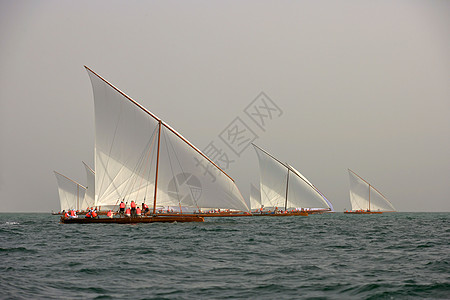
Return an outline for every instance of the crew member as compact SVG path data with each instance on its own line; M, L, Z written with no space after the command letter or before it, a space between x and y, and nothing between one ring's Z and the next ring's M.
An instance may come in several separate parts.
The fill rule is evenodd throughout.
M149 212L149 209L147 204L143 203L142 202L142 207L144 215L148 212Z
M141 217L141 208L139 207L136 208L136 213L138 217Z
M125 216L130 217L131 217L131 212L130 208L127 208L125 211Z
M119 212L122 216L124 214L125 210L125 203L122 201L124 200L122 200L119 207L120 208Z
M132 200L130 204L131 210L131 216L133 217L137 217L136 210L136 203L133 201Z

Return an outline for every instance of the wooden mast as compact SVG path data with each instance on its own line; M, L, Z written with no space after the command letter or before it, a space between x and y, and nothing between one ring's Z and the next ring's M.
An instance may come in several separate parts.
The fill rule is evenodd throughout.
M370 194L371 186L369 183L369 209L368 209L370 213Z
M153 214L157 213L156 212L156 204L157 190L158 174L160 150L160 144L161 126L161 120L159 120L158 139L157 156L156 167L155 186L154 195Z
M290 171L288 167L287 181L286 188L285 207L285 212L287 209L288 193L289 175L289 171Z

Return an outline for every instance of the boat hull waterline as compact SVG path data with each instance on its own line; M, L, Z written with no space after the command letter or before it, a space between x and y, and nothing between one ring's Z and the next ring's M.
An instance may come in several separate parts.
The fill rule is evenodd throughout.
M348 214L381 214L384 212L378 211L346 211L343 213Z
M69 218L61 217L60 223L69 224L88 224L92 223L119 224L126 224L149 223L154 223L158 222L163 223L186 222L204 222L204 218L199 216L150 216L148 217L138 217L130 218L132 217L110 218Z

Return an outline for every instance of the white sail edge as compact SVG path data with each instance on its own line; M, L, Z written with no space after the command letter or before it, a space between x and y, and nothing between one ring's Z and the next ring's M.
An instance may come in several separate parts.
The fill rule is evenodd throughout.
M371 186L370 183L369 183L360 176L355 172L348 168L348 172L349 170L351 172L363 181L368 185Z
M252 145L260 150L270 157L283 166L287 169L289 170L289 168L287 164L283 163L272 155L263 149L253 143L252 144Z
M392 210L392 212L396 211L396 209L390 201L379 191L373 186L369 184L370 189L371 188L383 198L394 210ZM385 212L389 212L391 211L387 211Z
M84 66L88 72L90 72L99 78L106 83L123 96L142 110L148 114L167 128L191 147L206 159L221 172L224 174L234 182L234 179L230 176L218 166L201 151L174 129L154 114L152 113L143 106L123 92L105 79L101 76L88 67Z
M54 173L63 177L77 185L86 190L86 187L79 183L75 181L60 173L56 171L54 171Z
M83 161L82 162L85 166L87 168L91 171L91 173L95 175L95 171L88 165Z

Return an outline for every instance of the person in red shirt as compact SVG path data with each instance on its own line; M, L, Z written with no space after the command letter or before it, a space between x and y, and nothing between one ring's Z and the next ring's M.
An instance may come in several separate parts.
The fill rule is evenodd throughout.
M130 208L127 208L125 211L125 216L130 217L131 217L131 212Z
M141 211L140 207L137 207L136 212L137 217L141 217Z
M120 215L123 215L125 211L125 203L122 201L124 200L122 200L119 207L120 209L119 211Z
M136 210L136 203L133 201L132 200L130 204L131 210L131 216L133 217L137 217Z

